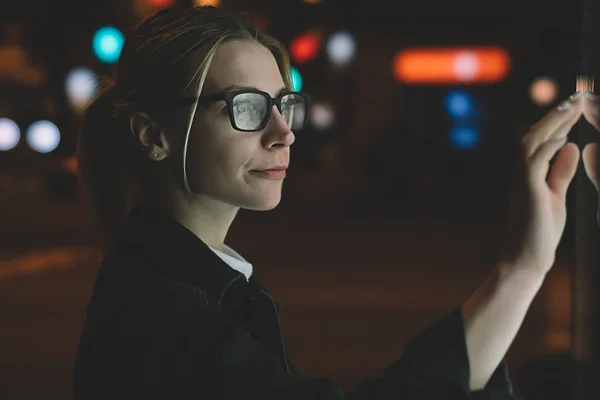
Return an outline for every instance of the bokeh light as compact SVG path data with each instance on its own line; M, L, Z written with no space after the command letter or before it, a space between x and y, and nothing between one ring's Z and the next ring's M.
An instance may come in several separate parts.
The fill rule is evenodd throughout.
M268 33L269 29L269 24L267 20L264 16L256 14L255 14L248 16L248 23L252 26L256 27L259 31L264 33Z
M353 36L347 32L337 32L332 34L328 40L326 47L326 51L331 62L338 66L342 66L346 64L354 57L356 46Z
M301 91L303 86L303 81L302 77L299 72L295 67L291 67L291 71L292 89L294 91Z
M124 36L117 28L110 26L106 26L97 30L93 38L93 49L95 54L100 61L109 64L117 63L124 41Z
M98 80L96 74L88 68L75 68L69 72L66 78L65 87L67 98L71 106L75 111L80 112L85 110L95 96L98 86Z
M153 6L162 8L171 6L175 1L176 0L146 0Z
M546 76L542 76L535 79L530 86L529 91L530 96L533 103L539 106L543 107L547 106L551 104L557 99L558 95L559 89L558 85L556 81L550 77Z
M293 60L299 63L305 63L311 60L315 57L319 50L320 44L320 39L318 34L314 33L307 33L297 37L290 43L289 53Z
M510 57L505 49L496 47L462 48L441 48L420 48L406 49L399 52L394 59L392 68L396 79L401 82L412 84L439 84L496 83L502 80L507 76L510 69Z
M73 155L61 161L61 167L66 171L74 175L76 175L78 171L78 160L76 155Z
M316 128L320 130L324 130L330 128L334 121L335 117L333 109L330 105L323 103L315 103L311 106L311 110L309 114L310 121L312 125Z
M49 153L55 150L58 146L60 142L60 132L57 126L52 122L45 120L41 120L31 124L26 133L26 140L30 148L39 153Z
M456 126L451 129L449 137L451 142L453 146L462 149L471 149L475 148L478 144L480 139L480 135L478 130L474 127L470 126Z
M20 139L20 130L17 124L13 120L6 118L0 118L0 151L7 151L13 149L18 143Z
M221 0L194 0L194 4L198 6L208 6L219 7L221 4Z
M475 53L465 51L467 52L462 52L456 55L454 59L453 65L453 69L456 77L460 80L473 80L476 76L480 68L480 61Z
M451 118L458 119L470 118L474 115L475 107L474 101L470 93L464 90L453 90L446 96L445 101L445 107L448 114Z
M160 7L155 6L148 0L132 0L131 4L133 13L136 18L140 20L145 19L152 15L156 13Z

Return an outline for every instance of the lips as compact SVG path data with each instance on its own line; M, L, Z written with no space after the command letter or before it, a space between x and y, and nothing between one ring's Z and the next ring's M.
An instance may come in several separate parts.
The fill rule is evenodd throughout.
M276 171L285 171L287 168L287 166L271 166L273 167L268 167L264 169L259 169L251 170L251 172L257 172Z
M280 180L285 178L286 176L286 169L284 168L270 168L272 169L250 171L250 174L251 173L262 178Z

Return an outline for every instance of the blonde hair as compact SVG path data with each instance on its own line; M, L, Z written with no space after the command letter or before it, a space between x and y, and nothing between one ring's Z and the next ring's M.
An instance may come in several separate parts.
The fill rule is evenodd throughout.
M196 101L191 108L185 134L182 158L182 186L189 196L193 196L187 177L186 159L187 147L198 100L213 58L220 45L232 41L250 41L259 43L269 49L275 58L286 86L291 89L291 82L289 58L284 46L277 40L260 32L245 21L242 14L220 8L195 6L186 8L176 7L164 9L139 24L125 41L117 67L117 82L105 81L104 88L86 111L78 143L78 157L80 182L98 226L104 249L111 247L132 207L140 200L144 184L148 181L149 161L143 155L136 140L130 132L129 119L133 111L144 111L152 117L165 112L169 101L174 101L189 87L195 84ZM191 78L182 81L186 74L186 61L191 54L197 52L204 54L204 59Z

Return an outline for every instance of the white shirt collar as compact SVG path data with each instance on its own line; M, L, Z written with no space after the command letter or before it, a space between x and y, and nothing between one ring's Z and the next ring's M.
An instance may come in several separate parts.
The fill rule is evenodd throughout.
M216 254L226 263L233 269L239 271L245 275L248 281L252 275L253 271L253 266L248 262L238 253L225 244L222 252L211 247L211 250Z

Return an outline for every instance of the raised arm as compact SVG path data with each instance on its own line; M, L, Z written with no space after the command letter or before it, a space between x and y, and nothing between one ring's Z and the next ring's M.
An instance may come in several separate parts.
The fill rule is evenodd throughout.
M564 230L566 219L566 193L577 167L580 152L575 144L567 142L567 134L582 115L583 107L582 95L578 93L545 116L522 138L522 156L513 176L514 187L512 195L508 244L503 260L463 307L467 348L471 368L470 387L474 390L483 388L505 355L520 328L530 304L542 285L546 274L554 263L556 250ZM558 156L549 172L549 163L558 151Z

